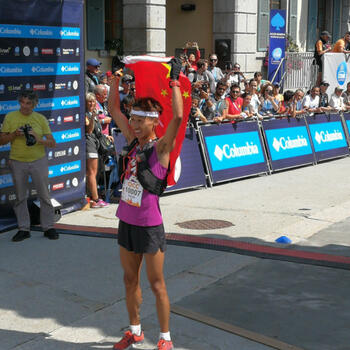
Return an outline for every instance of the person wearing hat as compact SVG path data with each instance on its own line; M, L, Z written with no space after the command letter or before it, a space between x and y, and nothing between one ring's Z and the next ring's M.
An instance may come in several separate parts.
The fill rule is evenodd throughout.
M97 74L98 74L100 66L101 66L101 62L93 58L91 58L86 61L85 83L85 93L91 92L93 93L95 89L96 85L100 84L99 83L99 79Z
M333 48L332 52L337 53L343 53L347 54L350 53L350 47L349 49L350 41L350 33L349 31L345 33L344 37L338 40L335 44Z
M322 31L319 40L316 42L315 47L314 56L315 62L318 66L319 67L318 72L318 74L316 82L316 86L319 86L322 78L322 74L323 68L322 58L323 54L331 51L331 46L329 41L331 37L330 33L327 31Z
M121 79L121 91L119 91L120 99L121 102L124 98L126 96L130 94L130 86L133 80L133 78L131 75L127 74L125 74Z
M343 89L339 87L335 87L334 93L332 95L329 104L334 112L342 112L346 110L345 103L344 105L344 100L342 96Z

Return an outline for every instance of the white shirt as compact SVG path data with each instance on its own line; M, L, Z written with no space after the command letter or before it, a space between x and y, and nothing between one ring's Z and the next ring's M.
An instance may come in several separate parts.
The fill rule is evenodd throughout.
M332 107L336 110L339 111L344 111L345 109L345 107L343 97L339 96L335 95L337 94L332 94L329 104Z
M250 106L252 106L254 113L258 113L259 105L261 104L259 98L257 94L253 94L251 99Z
M309 108L311 109L318 108L319 106L319 102L320 100L318 95L314 96L316 97L314 98L310 95L306 95L303 102L303 107Z

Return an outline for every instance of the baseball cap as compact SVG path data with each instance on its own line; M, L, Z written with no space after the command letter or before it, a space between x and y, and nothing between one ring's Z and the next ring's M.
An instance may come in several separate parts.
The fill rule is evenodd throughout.
M321 81L320 85L329 86L330 84L326 81Z
M335 90L339 91L343 91L343 88L339 87L335 87Z
M320 35L323 36L324 35L328 35L326 36L331 37L330 33L327 31L322 31Z
M89 58L86 62L86 65L88 65L92 66L97 67L101 66L101 62L100 62L97 60L93 58Z
M275 82L274 84L273 82L273 86L280 87L280 83L279 82Z
M127 74L126 74L122 77L122 81L123 83L127 82L131 82L133 81L133 77L131 75Z

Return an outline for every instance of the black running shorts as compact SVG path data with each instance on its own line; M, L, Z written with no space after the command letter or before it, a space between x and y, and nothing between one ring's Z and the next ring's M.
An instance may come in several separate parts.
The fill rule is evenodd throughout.
M138 254L149 253L156 253L160 249L163 253L166 249L166 241L164 228L163 224L156 226L138 226L129 224L124 222L120 219L118 230L118 244L128 250Z

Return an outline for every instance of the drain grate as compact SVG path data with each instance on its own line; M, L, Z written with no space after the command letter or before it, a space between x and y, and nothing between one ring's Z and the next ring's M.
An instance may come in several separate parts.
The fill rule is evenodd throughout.
M208 219L204 219L202 220L192 220L179 223L176 223L179 227L187 229L204 230L217 229L230 227L235 225L234 224L228 221L220 220Z

